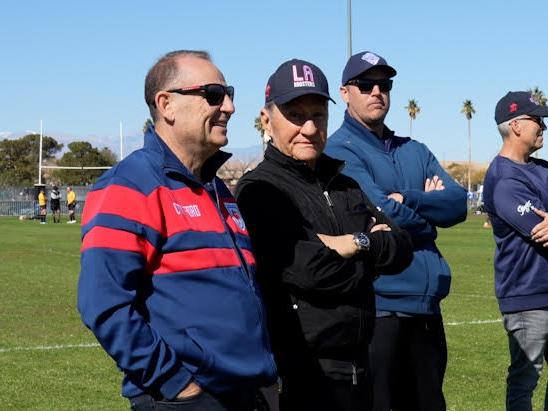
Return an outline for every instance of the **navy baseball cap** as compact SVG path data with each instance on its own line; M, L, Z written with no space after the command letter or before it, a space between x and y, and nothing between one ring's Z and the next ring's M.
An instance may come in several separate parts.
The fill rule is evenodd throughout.
M276 104L284 104L294 99L303 95L312 94L320 95L330 100L335 103L329 94L328 82L322 71L315 65L306 61L297 59L292 59L281 64L268 80L265 92L265 103L273 102Z
M503 97L499 101L496 106L495 113L495 120L497 125L523 115L527 115L539 117L548 117L548 107L540 105L533 97L530 92L520 91L515 92L509 92Z
M390 66L384 58L370 51L365 51L356 54L350 57L343 71L342 78L342 85L346 85L348 81L358 76L375 67L383 67L389 78L396 76L397 72L392 66Z

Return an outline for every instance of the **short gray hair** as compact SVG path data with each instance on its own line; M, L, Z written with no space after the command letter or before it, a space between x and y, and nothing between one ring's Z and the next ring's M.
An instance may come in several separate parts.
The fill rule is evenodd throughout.
M144 91L146 104L147 104L152 118L155 122L157 119L157 114L156 110L155 97L158 92L166 88L176 77L178 73L177 59L181 57L191 56L211 62L211 58L208 52L204 51L186 50L176 50L168 53L161 57L151 68L148 72L145 79L145 89Z
M510 123L516 120L522 119L528 117L525 115L520 115L497 125L499 132L503 139L505 139L509 136L510 130Z

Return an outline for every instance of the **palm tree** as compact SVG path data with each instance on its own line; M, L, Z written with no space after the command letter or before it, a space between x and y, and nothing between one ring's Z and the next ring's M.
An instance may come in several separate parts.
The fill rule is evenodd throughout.
M408 104L405 108L408 112L410 119L410 137L412 137L412 125L414 119L415 121L417 114L421 113L421 108L419 107L418 102L414 99L409 99Z
M543 106L547 106L548 100L543 91L537 86L532 89L526 91L530 92L534 100L539 104Z
M474 113L475 115L475 110L473 104L471 100L465 100L462 107L461 111L465 116L468 122L468 192L472 191L471 190L471 120Z
M267 144L270 139L270 137L266 134L262 124L261 118L262 117L258 116L254 119L254 128L259 132L262 143L262 148L263 154L266 149Z

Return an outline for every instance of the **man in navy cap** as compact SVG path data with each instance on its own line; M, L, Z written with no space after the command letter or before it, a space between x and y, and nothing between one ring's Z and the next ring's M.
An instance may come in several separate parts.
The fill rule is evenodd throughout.
M546 128L543 117L548 117L548 107L539 105L529 92L507 92L497 105L495 112L495 119L503 141L502 148L489 167L484 182L484 203L491 220L496 246L494 262L496 295L504 320L504 326L508 334L511 363L508 369L506 403L506 410L531 410L531 399L547 355L548 327L548 213L548 162L533 158L531 154L543 147L543 133Z
M396 71L385 59L375 53L367 51L351 56L344 69L340 94L347 106L343 125L329 138L326 153L346 162L345 173L357 181L364 192L383 212L412 235L414 246L414 256L412 264L396 276L384 276L375 281L376 305L376 322L369 355L373 381L374 411L400 410L440 411L446 409L442 388L447 359L447 349L440 307L440 302L449 293L450 269L435 244L437 226L448 227L463 221L466 216L466 192L446 173L426 146L410 138L397 136L383 123L390 107L390 92Z
M258 277L267 305L269 331L281 381L280 405L282 410L346 411L370 409L369 383L366 378L367 360L366 350L374 318L373 278L379 273L388 274L399 272L409 264L412 256L410 237L381 214L364 195L356 182L340 173L344 164L322 154L327 136L329 90L327 81L321 70L310 62L294 59L282 64L268 80L265 95L265 107L260 111L263 128L272 139L265 152L264 161L240 180L236 193L238 204L248 227L257 262Z

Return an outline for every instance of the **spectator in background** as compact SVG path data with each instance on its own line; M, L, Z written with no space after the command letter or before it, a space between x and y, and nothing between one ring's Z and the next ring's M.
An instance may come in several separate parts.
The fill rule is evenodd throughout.
M443 411L446 407L442 389L447 360L447 349L440 304L449 291L451 276L450 268L435 244L437 234L436 227L449 227L465 220L467 211L466 191L445 172L435 157L425 145L408 137L398 137L383 123L390 107L390 92L396 72L380 55L365 51L352 56L344 68L340 93L347 108L342 126L328 139L327 154L346 162L344 173L356 180L372 202L397 224L411 234L414 245L414 255L412 264L397 276L381 276L375 283L377 310L373 340L370 346L370 358L374 388L374 411L402 410Z
M74 191L71 186L68 186L66 190L67 190L67 196L66 200L67 204L69 221L67 221L68 224L72 224L76 223L75 213L76 205L76 195Z
M494 263L496 294L509 341L510 363L507 376L506 411L532 410L531 400L545 361L548 356L548 238L548 162L530 156L543 146L543 132L547 129L543 119L548 116L548 107L541 106L535 101L530 92L519 91L507 93L496 105L495 120L502 138L502 148L488 168L484 183L484 204L490 218L496 245ZM544 410L548 410L548 396L545 396Z
M60 203L61 195L59 190L57 186L53 186L53 189L50 194L50 207L52 212L53 220L54 223L60 223Z
M38 196L39 212L40 220L40 224L46 224L47 210L47 198L45 194L45 189L41 188Z

